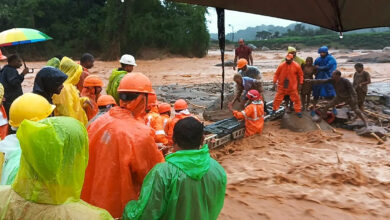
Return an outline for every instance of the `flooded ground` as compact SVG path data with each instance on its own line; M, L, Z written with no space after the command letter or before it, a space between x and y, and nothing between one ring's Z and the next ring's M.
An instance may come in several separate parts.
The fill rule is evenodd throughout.
M353 132L339 129L343 134L321 131L296 133L280 128L280 121L266 123L264 131L262 135L236 141L221 149L213 150L212 154L226 169L228 181L225 204L219 219L363 219L390 219L390 144L388 140L384 145L377 145L376 139L359 137ZM149 76L159 94L165 93L164 100L169 102L167 94L173 93L175 98L179 97L183 88L190 88L183 94L194 100L193 104L205 107L217 99L221 80L221 68L214 65L220 63L219 51L213 51L205 58L173 58L150 60L137 60L138 65L134 71L143 73ZM283 58L285 51L254 52L254 61L263 74L264 81L271 81L277 66ZM351 78L354 72L353 63L345 62L349 57L366 53L365 51L333 51L344 77ZM390 78L390 63L368 63L364 65L371 74L373 82L387 82ZM92 73L102 76L107 82L112 69L119 66L119 62L108 62L96 61ZM31 91L34 75L28 75L23 85L25 92ZM231 67L226 67L226 81L231 83L234 72ZM317 57L316 51L304 51L297 54L303 58L308 56ZM30 67L41 68L45 62L27 62ZM225 60L233 60L233 52L228 52Z

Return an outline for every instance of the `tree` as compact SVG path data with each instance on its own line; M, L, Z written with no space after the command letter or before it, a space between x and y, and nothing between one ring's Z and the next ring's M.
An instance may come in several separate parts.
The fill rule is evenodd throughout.
M256 35L256 39L259 40L266 40L270 38L271 38L272 34L271 32L265 31L259 31L261 32L257 32Z

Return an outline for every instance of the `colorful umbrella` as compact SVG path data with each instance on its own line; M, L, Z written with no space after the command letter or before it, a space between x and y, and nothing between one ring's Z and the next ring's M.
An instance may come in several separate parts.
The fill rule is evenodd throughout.
M14 28L1 32L0 35L0 47L17 45L21 44L25 44L39 42L49 40L53 39L52 38L45 34L37 30L25 28Z

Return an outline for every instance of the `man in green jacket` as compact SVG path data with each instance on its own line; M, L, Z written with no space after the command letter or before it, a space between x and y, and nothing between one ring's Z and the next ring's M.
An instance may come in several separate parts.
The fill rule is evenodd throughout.
M128 54L124 54L119 61L121 66L122 67L113 70L112 73L109 78L109 82L106 91L107 94L113 96L118 105L119 105L119 95L117 91L120 82L125 75L132 72L134 67L137 66L135 59L133 56Z
M143 183L139 200L130 201L126 206L123 215L123 219L178 219L189 220L208 219L212 220L217 219L220 212L223 206L226 187L226 174L222 166L210 157L208 146L205 145L199 149L203 140L203 125L196 119L192 117L187 117L177 122L174 128L173 140L176 152L168 155L166 158L166 162L158 164L151 170L145 178Z

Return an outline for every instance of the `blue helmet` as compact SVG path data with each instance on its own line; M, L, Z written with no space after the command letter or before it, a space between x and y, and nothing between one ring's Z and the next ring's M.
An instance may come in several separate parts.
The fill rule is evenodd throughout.
M323 46L318 49L318 53L328 53L328 47L327 46Z

